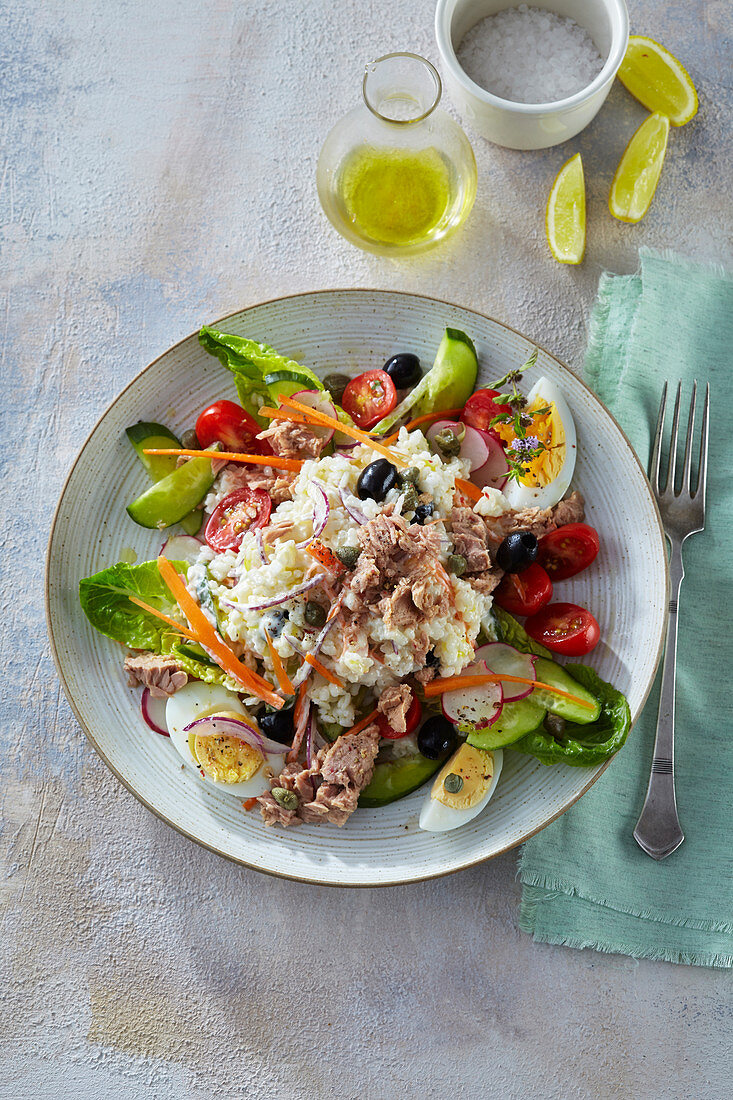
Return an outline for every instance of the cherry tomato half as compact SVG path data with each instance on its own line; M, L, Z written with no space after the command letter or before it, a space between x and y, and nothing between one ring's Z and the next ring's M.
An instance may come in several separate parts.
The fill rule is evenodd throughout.
M495 398L499 395L499 391L492 389L486 388L477 390L470 396L460 416L460 420L471 427L492 432L491 421L494 417L512 412L509 405L496 403Z
M536 561L520 573L506 573L493 595L497 604L514 615L527 616L533 615L548 603L552 597L552 583L546 571Z
M374 370L360 374L349 382L345 388L341 403L343 408L359 427L366 430L372 427L393 410L397 403L397 395L395 386L390 376L383 370Z
M525 629L530 636L551 650L563 655L574 656L581 656L590 652L599 643L600 629L595 617L587 610L577 605L569 603L550 603L525 621Z
M547 572L553 581L563 580L575 575L585 569L597 556L599 549L599 539L597 531L592 527L583 523L570 523L557 528L545 535L539 540L538 561Z
M246 532L251 529L260 528L267 524L271 513L272 501L266 490L246 487L234 491L225 497L216 508L207 523L204 534L207 544L217 552L232 549L238 549Z
M403 732L397 732L389 725L385 716L380 713L377 716L377 723L381 737L387 739L400 739L412 733L417 727L421 719L422 709L420 702L416 695L413 692L411 703L406 715L406 730Z
M219 440L227 450L241 453L260 454L272 454L268 442L255 438L263 429L252 416L236 403L226 400L220 400L205 409L198 417L195 429L198 440L204 449Z

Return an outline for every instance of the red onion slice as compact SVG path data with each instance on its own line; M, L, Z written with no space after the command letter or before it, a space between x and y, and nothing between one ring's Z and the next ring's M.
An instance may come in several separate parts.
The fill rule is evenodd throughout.
M308 487L308 491L311 495L316 494L313 513L313 518L312 522L313 532L311 536L302 542L296 544L296 548L301 549L309 545L313 540L322 534L328 522L330 511L330 504L326 493L321 486L311 482Z
M163 736L169 737L170 735L165 722L165 707L168 699L157 699L152 696L148 687L145 687L142 694L141 703L141 711L143 719L148 727L154 732Z
M368 520L361 508L359 500L346 488L345 484L339 485L339 495L342 503L346 511L353 520L360 525L366 524Z
M313 741L314 723L313 716L311 711L308 722L306 737L306 761L308 769L312 766L313 754Z
M207 736L226 736L235 738L244 742L255 748L264 754L283 755L287 747L263 736L255 728L242 720L213 715L195 720L184 728L184 732L188 733L194 730L198 735Z
M256 528L254 535L256 544L262 564L267 565L268 561L264 547L263 536L261 528Z
M320 573L302 585L288 592L256 605L249 605L243 606L226 601L227 604L238 610L251 611L265 610L296 598L317 585L326 577L326 573Z

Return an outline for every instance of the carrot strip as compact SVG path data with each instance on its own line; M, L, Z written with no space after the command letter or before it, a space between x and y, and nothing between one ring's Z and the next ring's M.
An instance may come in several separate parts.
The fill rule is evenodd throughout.
M425 685L424 690L425 697L432 697L456 690L466 689L492 683L504 681L509 682L527 684L544 689L568 699L588 709L595 710L595 705L572 694L547 683L517 676L490 674L464 675L438 678Z
M345 732L342 736L347 736L358 733L372 723L376 719L379 712L377 708L376 708L363 718L355 725Z
M459 478L455 478L455 487L465 495L475 502L478 502L483 496L482 492L479 488L469 481Z
M293 684L289 678L280 656L273 645L269 632L265 629L265 635L271 660L277 681L280 688L286 695L294 695L296 690Z
M187 618L194 632L198 634L197 640L213 653L221 667L250 692L280 710L284 704L283 699L274 693L270 684L264 679L241 663L232 651L219 637L212 626L186 588L182 579L168 560L163 557L158 557L157 561L160 574Z
M194 457L207 457L213 460L221 460L268 466L274 468L298 472L304 463L300 460L268 455L258 455L233 452L188 449L182 448L144 448L143 453L153 455L164 455Z
M316 425L328 427L347 435L375 450L380 453L396 466L405 468L408 464L408 460L396 454L388 448L377 442L366 432L352 426L344 424L337 419L324 414L317 410L313 410L289 397L282 395L280 399L281 403L290 409L294 409Z
M192 632L182 625L178 623L172 618L160 611L156 609L134 596L128 596L128 600L173 627L185 637L194 642L198 643L198 638Z
M257 797L251 797L246 800L242 803L244 810L248 812L254 808L258 801Z
M327 680L336 686L344 688L343 682L326 668L319 659L312 654L305 654L305 661L315 669Z
M306 547L306 552L323 566L333 572L338 574L345 571L345 567L336 555L323 543L318 539L314 539L308 547Z
M463 410L462 408L458 408L435 412L427 413L407 422L404 426L408 433L421 425L443 419L450 419L460 416ZM381 440L387 447L397 440L399 435L399 431Z

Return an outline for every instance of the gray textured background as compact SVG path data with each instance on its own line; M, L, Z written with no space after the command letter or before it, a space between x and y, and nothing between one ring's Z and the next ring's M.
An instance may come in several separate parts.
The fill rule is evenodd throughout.
M3 705L0 1027L0 1095L15 1098L356 1097L723 1098L731 1017L729 974L536 945L516 929L518 894L514 855L442 881L383 891L336 891L273 880L233 866L194 846L161 824L120 787L86 743L58 686L42 620L43 556L53 508L74 455L108 402L139 368L202 323L267 297L330 286L378 286L433 294L489 313L528 333L577 368L582 360L589 311L600 270L632 271L641 243L714 262L730 259L730 6L727 0L630 0L632 30L661 39L685 61L700 91L701 112L690 126L672 133L664 173L650 213L637 228L611 219L605 201L615 164L644 111L618 85L591 127L566 147L535 153L508 152L475 139L480 194L469 224L457 238L425 258L396 262L361 254L340 240L319 211L314 183L316 154L328 128L358 98L363 62L392 49L413 49L436 61L431 0L310 0L208 0L119 0L107 6L85 0L4 0L0 14L1 88L0 230L3 245L0 296L4 432ZM567 269L553 263L543 239L543 212L548 187L562 161L581 149L589 191L589 245L584 265Z

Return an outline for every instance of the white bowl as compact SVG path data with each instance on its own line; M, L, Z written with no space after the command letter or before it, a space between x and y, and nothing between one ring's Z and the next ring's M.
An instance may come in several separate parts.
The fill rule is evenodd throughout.
M470 127L496 144L515 149L541 149L559 144L578 134L595 116L605 100L625 53L628 42L628 13L624 0L537 0L533 5L572 19L589 32L601 56L606 58L603 69L588 86L571 96L551 103L537 104L517 103L500 98L476 84L461 67L456 52L468 31L482 19L505 9L518 6L519 0L438 0L435 19L436 39L443 63L443 76L451 100Z
M236 397L230 373L202 349L194 334L164 353L128 384L99 420L71 470L54 519L47 561L47 614L55 661L69 700L83 729L109 767L140 801L175 829L211 850L252 868L305 882L347 886L374 886L417 881L472 866L515 846L557 817L587 790L605 768L546 767L530 756L506 750L501 780L486 810L456 832L432 835L417 828L424 789L381 809L359 809L342 829L311 825L289 830L267 829L257 812L245 813L239 800L200 780L193 768L185 768L170 741L149 731L140 717L139 693L128 688L122 671L123 647L93 630L79 606L78 580L120 560L133 547L141 561L155 557L164 535L135 526L124 509L147 482L124 431L138 419L161 421L180 434L212 400ZM588 519L600 532L601 550L592 568L562 584L562 598L590 608L600 623L602 641L586 661L627 695L633 719L638 716L650 689L661 650L668 598L666 551L658 513L645 476L625 436L594 395L552 355L540 349L535 376L546 375L561 387L576 421L578 445L574 485L586 496ZM223 330L268 342L287 355L323 373L344 369L352 373L383 364L395 352L411 351L430 364L446 326L461 328L475 339L481 366L479 383L487 384L524 361L532 345L524 336L488 317L436 300L390 291L339 290L305 294L254 306L213 324Z

